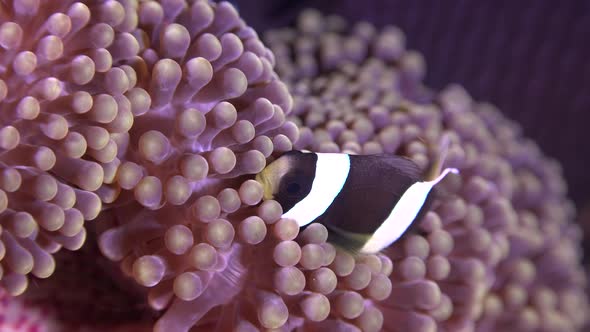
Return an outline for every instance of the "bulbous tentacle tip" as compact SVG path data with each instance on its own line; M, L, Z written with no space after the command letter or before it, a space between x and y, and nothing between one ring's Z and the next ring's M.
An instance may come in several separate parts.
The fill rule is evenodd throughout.
M108 315L120 329L144 327L146 303L162 314L153 327L157 331L188 331L222 319L229 329L336 330L361 331L511 330L577 331L587 323L588 300L581 291L586 281L579 263L579 237L568 223L572 217L560 168L543 157L539 148L523 139L521 129L488 104L475 102L459 85L437 92L424 88L425 62L420 54L408 49L401 29L391 26L378 29L365 22L350 26L341 17L325 17L317 10L304 11L293 28L269 31L264 45L229 3L170 1L85 1L57 7L42 1L16 1L6 9L6 22L0 25L0 45L6 52L7 73L0 80L0 103L6 110L0 117L0 294L0 312L18 312L17 317L31 326L69 328L64 308L89 308L81 316L99 321ZM302 231L295 220L282 218L282 206L268 195L263 178L251 179L266 167L267 158L293 149L358 154L390 153L407 156L423 169L436 163L434 181L450 194L435 203L420 225L425 234L409 236L377 255L353 255L331 246L325 226L312 224ZM85 237L98 238L100 253L118 264L111 266L93 253ZM70 253L59 249L78 250L82 263L66 259ZM6 298L5 294L26 296L27 302ZM0 330L14 321L0 318ZM53 309L36 310L29 301ZM138 292L149 301L132 301ZM461 169L461 176L441 179ZM92 308L80 305L92 297ZM429 151L428 142L437 142L437 148Z

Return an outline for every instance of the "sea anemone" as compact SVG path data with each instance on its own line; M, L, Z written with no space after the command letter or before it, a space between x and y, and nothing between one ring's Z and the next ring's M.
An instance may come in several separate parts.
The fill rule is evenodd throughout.
M4 68L0 83L2 113L0 135L0 211L0 286L13 296L26 291L29 272L36 284L20 300L0 292L0 304L10 308L11 317L0 315L0 328L60 330L99 323L111 330L152 329L156 331L254 331L259 329L349 331L489 331L504 330L577 331L586 321L585 275L579 263L579 234L558 163L543 156L536 145L522 136L519 126L503 117L492 105L473 101L464 89L453 85L437 94L422 84L426 64L419 53L406 50L402 31L391 26L378 30L368 22L349 27L340 17L325 17L313 10L302 12L295 27L268 32L264 45L229 3L201 1L106 1L17 1L7 6L0 29ZM353 256L327 243L327 229L317 223L300 232L295 220L282 219L280 204L271 200L262 202L262 187L253 177L272 159L291 148L356 154L393 153L407 156L424 168L435 154L432 147L444 134L451 139L446 165L460 169L461 176L446 179L434 208L421 221L419 229L380 254ZM90 240L79 252L56 252L61 248L79 250L88 234Z
M298 133L293 123L285 123L285 114L291 110L292 99L273 70L274 57L228 3L169 1L161 3L155 1L15 2L7 6L0 33L4 66L1 84L2 112L2 172L0 198L2 214L1 285L11 295L22 294L27 287L29 272L37 278L48 278L55 270L53 255L62 247L72 250L80 249L86 237L85 220L95 219L102 210L100 226L100 248L105 256L115 261L124 260L123 269L143 286L156 286L155 274L182 274L176 282L168 282L153 288L161 293L156 302L165 307L167 292L174 289L184 299L198 296L197 284L202 276L202 291L207 289L209 269L222 269L226 258L233 265L234 259L218 254L217 249L229 249L234 237L234 225L223 217L244 205L253 206L260 202L260 185L253 180L247 181L239 176L258 173L272 152L289 150ZM265 229L264 223L248 219L236 233L252 243ZM190 257L198 261L193 274L182 266L191 263Z
M296 29L288 28L269 32L264 39L275 54L278 74L289 86L294 96L294 111L290 119L300 127L300 136L295 148L326 152L343 152L359 154L392 153L407 156L424 167L432 157L432 148L443 134L452 138L445 166L461 169L461 175L443 183L444 191L435 207L421 222L422 233L408 236L384 252L393 260L392 295L382 301L367 301L384 314L383 328L393 331L484 331L513 330L579 331L586 321L585 274L580 265L580 231L573 221L573 206L565 197L566 189L558 163L544 157L536 145L522 136L519 126L505 118L491 104L473 101L464 89L453 84L438 94L420 84L425 72L425 62L419 53L405 49L404 34L395 26L387 26L379 30L364 21L349 27L341 17L325 16L314 10L307 10L299 16ZM342 325L354 323L342 319Z

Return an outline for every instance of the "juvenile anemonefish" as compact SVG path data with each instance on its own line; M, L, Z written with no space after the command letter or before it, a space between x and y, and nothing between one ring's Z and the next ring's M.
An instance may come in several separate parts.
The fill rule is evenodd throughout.
M300 227L304 227L313 222L322 223L328 230L328 241L351 252L370 253L379 252L396 241L409 230L413 223L421 218L428 210L433 199L432 188L449 173L458 173L458 169L448 168L441 170L449 141L443 138L438 157L424 173L414 162L407 158L388 154L366 155L352 155L341 153L319 153L295 151L287 152L265 167L255 178L264 185L264 200L275 199L282 207L283 213L282 217L296 220Z

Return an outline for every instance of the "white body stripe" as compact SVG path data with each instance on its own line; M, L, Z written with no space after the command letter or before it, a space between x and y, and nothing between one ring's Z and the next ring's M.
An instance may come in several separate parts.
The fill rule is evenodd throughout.
M334 153L317 153L317 160L315 177L313 180L312 187L308 195L287 212L283 214L283 218L295 219L301 227L310 223L326 211L340 192L345 183L350 171L350 158L348 154Z
M401 237L409 228L423 206L429 193L433 187L445 177L449 172L458 173L457 169L445 169L437 179L427 182L416 182L406 190L393 209L390 214L361 249L361 253L376 253L387 247Z

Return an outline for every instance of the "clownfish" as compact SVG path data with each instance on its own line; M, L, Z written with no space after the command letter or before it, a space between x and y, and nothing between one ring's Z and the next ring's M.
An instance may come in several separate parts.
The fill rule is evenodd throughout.
M283 209L283 218L295 219L300 227L305 227L314 222L322 223L328 229L328 241L351 252L367 254L379 252L398 240L427 212L434 198L433 187L450 173L459 173L456 168L447 168L441 171L448 145L448 140L443 136L438 156L424 172L410 159L400 156L388 154L362 155L353 155L342 153L317 153L306 151L289 151L266 166L255 178L263 185L265 200L275 199Z

